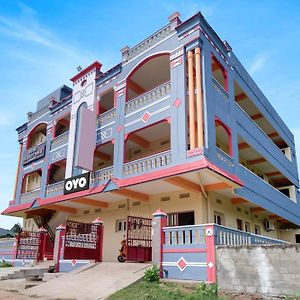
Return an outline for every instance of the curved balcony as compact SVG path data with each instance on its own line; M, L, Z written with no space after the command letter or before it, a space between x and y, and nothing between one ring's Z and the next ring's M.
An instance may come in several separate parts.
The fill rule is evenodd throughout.
M171 85L170 81L168 81L139 96L131 100L127 103L126 104L125 111L125 115L127 115L147 106L149 106L169 96L171 91Z

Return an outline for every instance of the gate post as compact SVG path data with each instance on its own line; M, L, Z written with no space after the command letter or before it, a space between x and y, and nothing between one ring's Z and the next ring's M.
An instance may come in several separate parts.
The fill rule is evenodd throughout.
M98 262L102 262L103 243L103 233L104 229L103 222L98 216L92 223L97 226L97 235L96 252L96 256L95 261Z
M65 236L65 233L66 227L62 224L56 228L55 239L54 248L53 259L55 263L56 269L56 270L54 271L59 272L59 261L60 261L63 244L63 236Z
M153 214L152 227L152 263L155 264L160 267L160 276L162 279L163 275L162 263L163 255L163 247L165 236L163 230L163 228L167 226L167 214L162 211L159 209Z
M45 256L46 240L47 230L43 227L42 226L39 230L40 235L39 238L39 249L37 259L37 261L43 261Z

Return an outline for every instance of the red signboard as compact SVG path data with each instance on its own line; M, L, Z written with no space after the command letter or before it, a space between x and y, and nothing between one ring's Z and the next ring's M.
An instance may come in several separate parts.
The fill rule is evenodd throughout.
M102 257L102 225L97 225L89 223L84 223L72 221L68 220L66 226L66 231L64 249L64 259L90 259L92 260L101 261Z

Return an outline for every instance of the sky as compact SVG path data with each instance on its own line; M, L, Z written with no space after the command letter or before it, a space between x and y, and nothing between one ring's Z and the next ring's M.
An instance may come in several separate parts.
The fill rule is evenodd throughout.
M300 40L300 0L267 0L211 1L202 0L156 1L152 0L135 1L67 0L25 0L21 1L9 0L0 0L0 140L2 141L0 149L0 212L6 208L13 195L19 146L15 129L26 121L26 112L35 111L36 102L63 84L71 86L69 79L77 73L76 69L78 65L85 67L97 60L103 64L102 71L108 70L121 60L120 49L127 45L131 47L169 22L167 17L176 11L180 11L182 21L200 11L222 39L228 41L234 52L294 134L299 158L300 158L300 62L299 58ZM11 228L19 219L0 215L0 227Z

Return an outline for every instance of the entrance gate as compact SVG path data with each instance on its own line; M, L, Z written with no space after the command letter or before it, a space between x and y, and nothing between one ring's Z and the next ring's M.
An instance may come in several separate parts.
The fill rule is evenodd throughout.
M89 259L94 260L98 262L102 261L102 250L103 230L103 226L91 223L85 223L73 221L68 220L66 224L66 231L64 249L64 259Z
M50 239L49 234L44 230L37 231L23 231L18 234L16 244L16 259L32 259L37 261L46 259L51 260L53 259L53 243Z
M126 239L127 243L127 253L126 257L127 261L135 261L139 262L150 261L152 260L152 239L151 235L152 225L152 218L146 218L131 216L127 216L127 235Z

